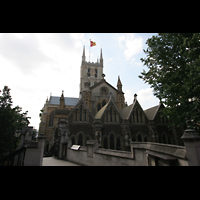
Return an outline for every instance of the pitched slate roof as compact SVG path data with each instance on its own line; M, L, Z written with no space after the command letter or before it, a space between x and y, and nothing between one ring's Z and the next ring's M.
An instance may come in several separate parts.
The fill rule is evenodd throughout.
M65 97L64 96L65 101L65 105L72 106L74 106L78 103L79 99L80 98ZM51 96L49 103L49 104L54 105L59 105L60 103L60 97L55 96Z
M119 112L123 120L124 119L128 119L131 112L136 102L134 102L134 103L120 110Z
M110 98L107 104L98 111L95 116L95 119L101 119L101 118L104 113L105 109L111 104L113 104L116 110L119 112L117 108L115 103L114 103L112 98Z
M104 104L104 108L103 106L97 113L96 112L95 119L100 119L102 116L104 112L108 105L108 102L105 106Z
M147 116L149 120L154 120L155 117L157 112L158 112L159 108L161 104L158 105L153 107L145 110L144 111Z

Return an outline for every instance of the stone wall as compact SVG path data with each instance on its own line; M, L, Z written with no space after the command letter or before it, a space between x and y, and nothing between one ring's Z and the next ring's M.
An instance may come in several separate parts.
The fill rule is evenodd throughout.
M82 165L91 166L139 166L164 165L169 166L173 165L180 166L188 166L188 162L186 156L186 152L185 147L173 145L169 145L156 143L146 142L131 142L131 152L106 149L98 148L98 144L96 140L87 140L86 147L82 146L79 150L72 150L70 145L68 145L67 154L65 159Z

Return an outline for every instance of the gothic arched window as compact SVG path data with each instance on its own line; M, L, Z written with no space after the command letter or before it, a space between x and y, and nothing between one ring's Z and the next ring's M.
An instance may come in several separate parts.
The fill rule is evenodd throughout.
M80 121L82 121L82 108L80 108Z
M78 145L84 146L83 145L83 138L81 133L78 138Z
M114 137L112 133L110 136L110 149L114 149Z
M106 104L106 101L104 99L102 102L102 106L103 108Z
M103 146L106 150L108 148L108 144L106 136L103 141Z
M112 108L110 111L110 122L112 122Z
M121 142L119 136L117 139L116 150L121 150Z
M88 68L88 73L87 74L89 78L90 76L90 68Z
M49 126L53 126L54 116L55 112L53 111L52 111L49 117Z
M97 69L95 69L95 77L97 77Z
M137 122L139 122L139 113L137 112L139 112L137 108L136 112Z
M71 140L72 141L72 145L76 144L75 143L75 138L73 136Z
M142 138L140 134L138 134L138 138L137 136L138 140L138 142L142 142Z
M97 105L97 110L98 112L101 108L101 104L99 102Z

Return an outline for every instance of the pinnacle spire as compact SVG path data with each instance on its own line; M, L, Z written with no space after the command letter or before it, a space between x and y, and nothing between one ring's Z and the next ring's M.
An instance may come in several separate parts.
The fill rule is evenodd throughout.
M63 109L65 105L64 94L63 96L64 90L62 90L62 94L60 98L60 102L59 109Z
M102 49L101 47L100 58L100 63L103 67L103 58L102 53Z
M118 80L117 85L118 91L122 92L122 84L119 76L118 75Z
M82 62L85 62L86 61L85 52L85 44L83 48L83 49Z
M120 81L120 76L118 76L118 81L117 86L122 86L121 79Z

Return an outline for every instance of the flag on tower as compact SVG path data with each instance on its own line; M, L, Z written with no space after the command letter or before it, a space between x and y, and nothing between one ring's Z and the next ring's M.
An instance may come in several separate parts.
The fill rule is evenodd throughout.
M90 47L95 46L96 46L96 43L90 40Z

